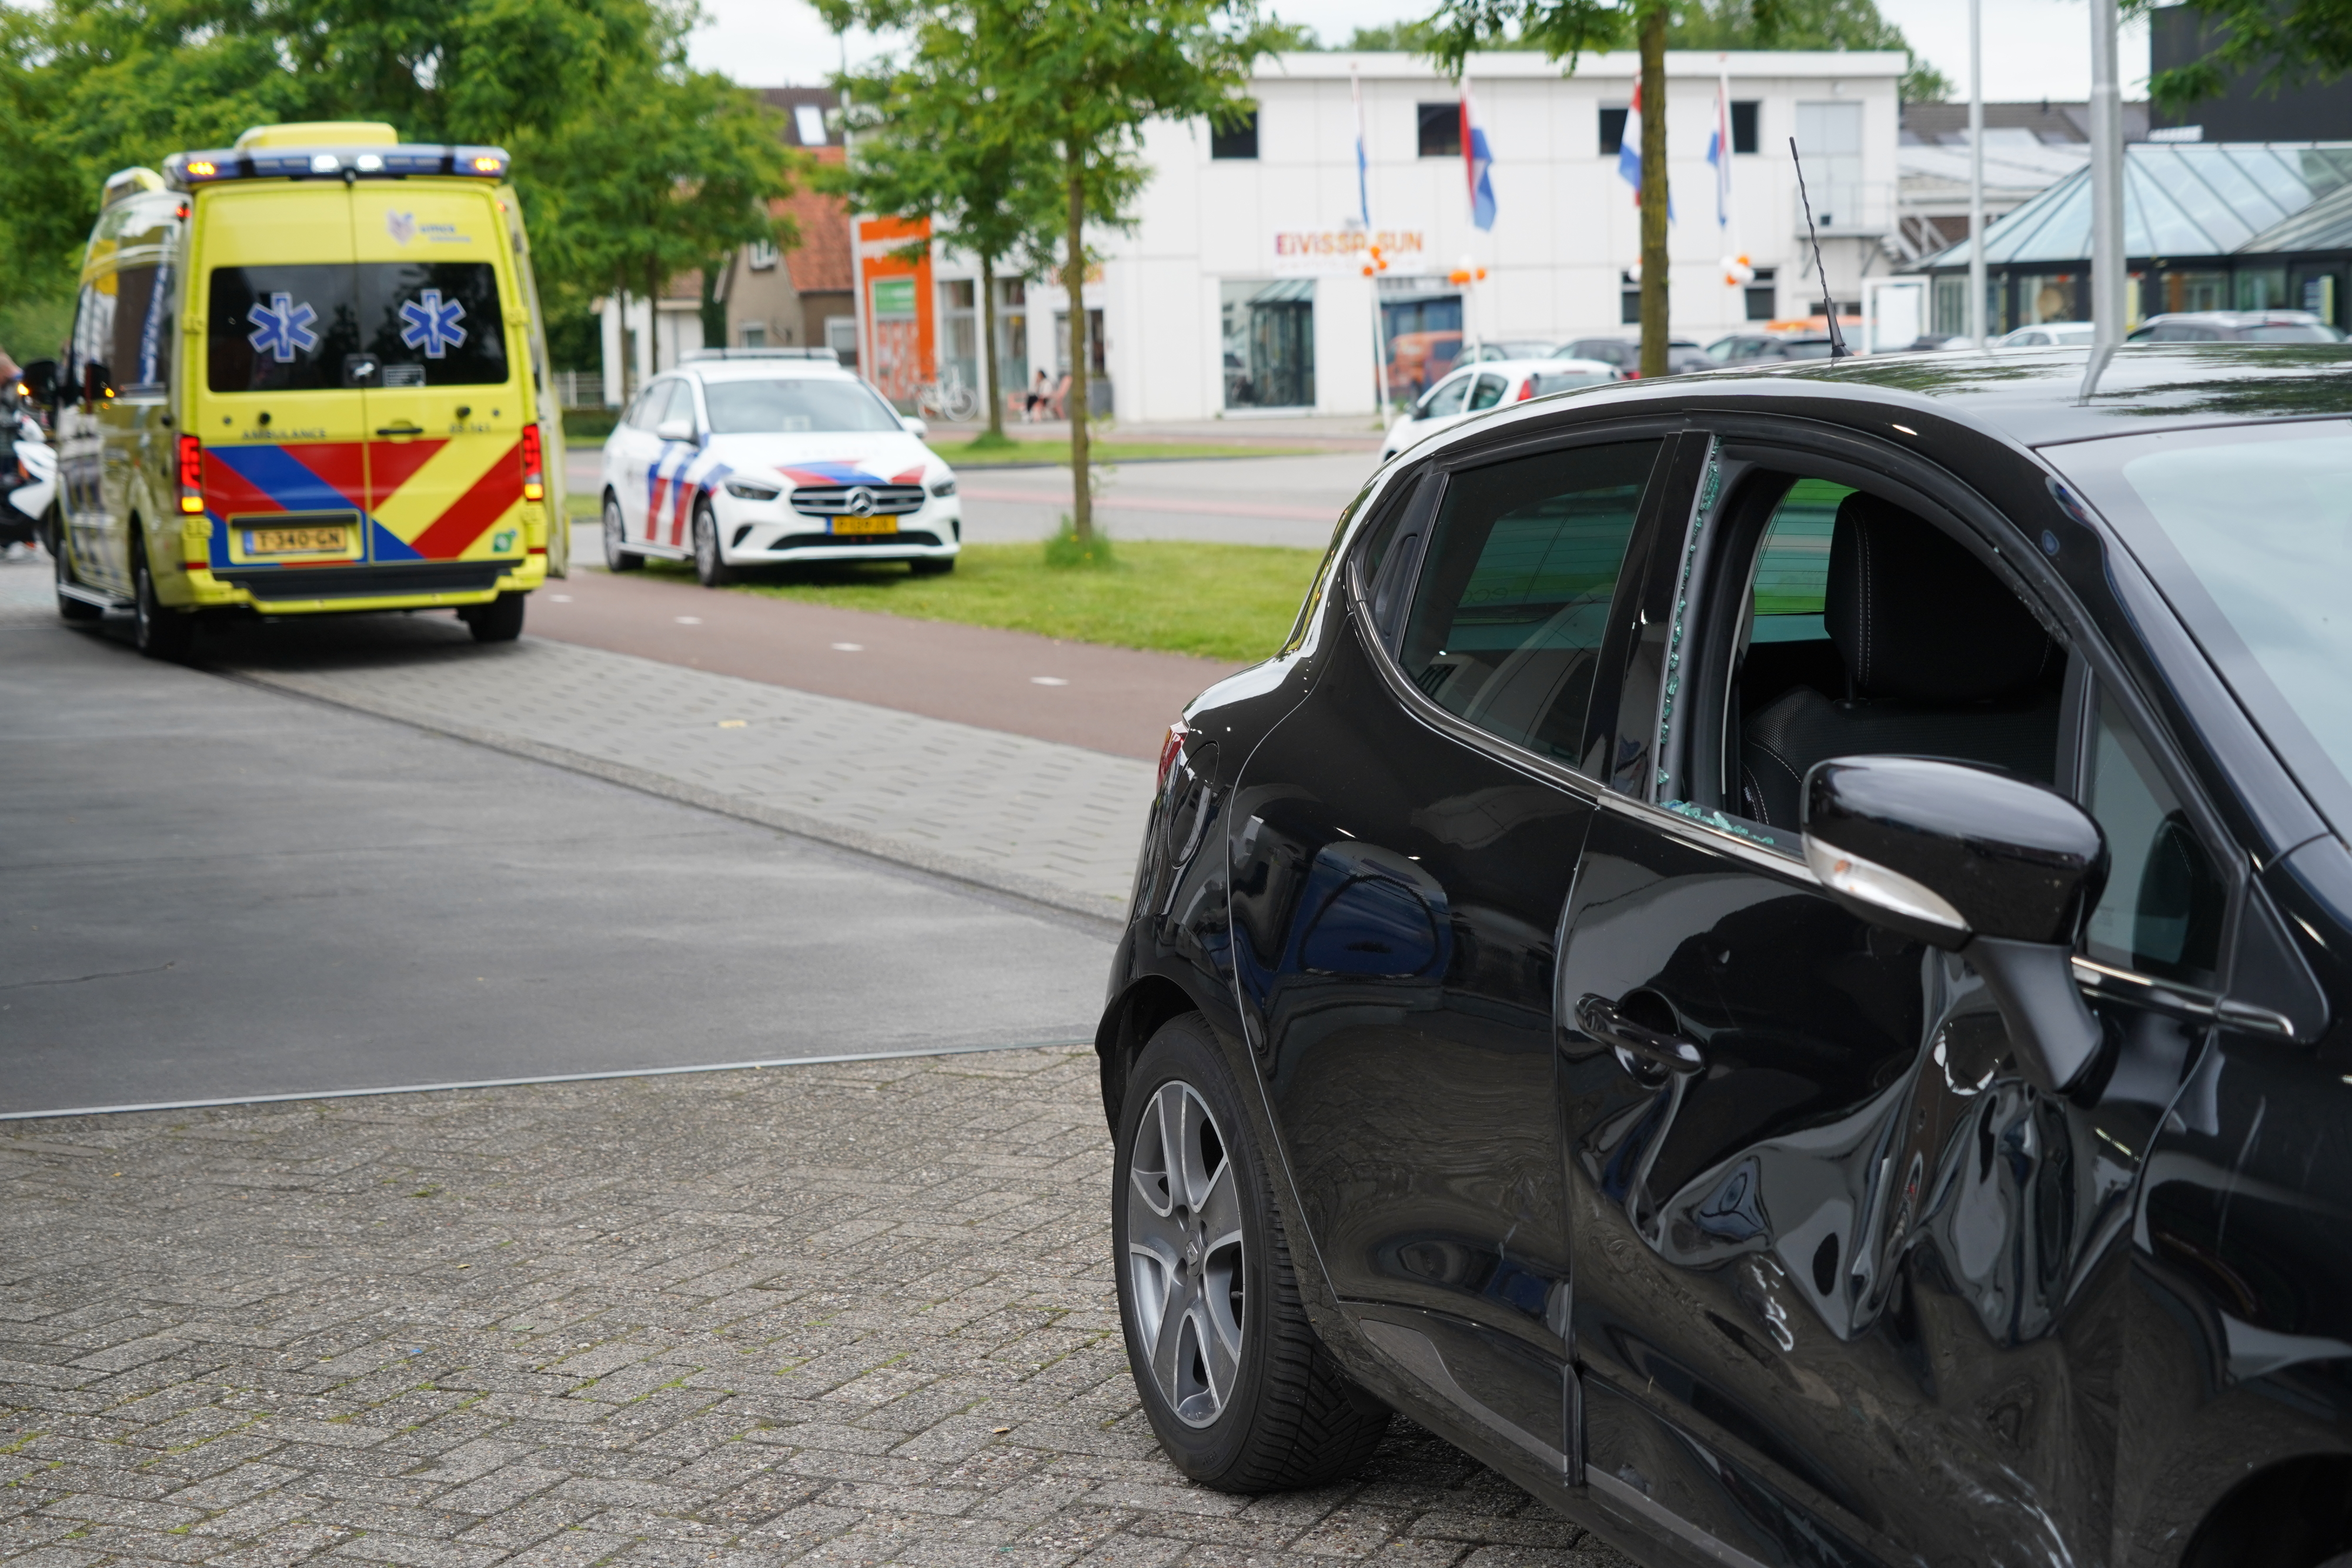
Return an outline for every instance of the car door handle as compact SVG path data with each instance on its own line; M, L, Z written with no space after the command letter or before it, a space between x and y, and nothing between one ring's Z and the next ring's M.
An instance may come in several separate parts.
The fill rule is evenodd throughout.
M1673 1027L1672 1009L1654 992L1636 989L1616 1003L1595 994L1586 994L1574 1008L1577 1025L1586 1034L1612 1048L1632 1071L1633 1061L1670 1073L1693 1073L1705 1068L1705 1055L1699 1044Z
M375 434L382 437L414 436L425 434L424 426L404 422L400 423L377 428Z

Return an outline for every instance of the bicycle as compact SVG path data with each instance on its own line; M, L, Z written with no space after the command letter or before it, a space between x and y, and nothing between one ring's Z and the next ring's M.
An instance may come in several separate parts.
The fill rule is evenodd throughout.
M969 423L980 415L982 400L978 391L963 384L958 372L951 367L936 381L919 383L913 392L918 413L958 423Z

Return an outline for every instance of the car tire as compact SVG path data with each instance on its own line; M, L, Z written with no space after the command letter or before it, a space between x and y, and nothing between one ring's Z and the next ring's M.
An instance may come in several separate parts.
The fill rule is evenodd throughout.
M69 596L64 591L65 585L78 583L69 565L61 541L52 551L54 578L59 588L55 600L60 619L75 622L89 622L101 619L104 612L101 607Z
M719 588L732 583L737 576L735 570L723 558L715 516L707 502L697 503L692 520L693 559L697 580L707 588Z
M1149 1420L1169 1458L1190 1479L1217 1490L1255 1493L1326 1485L1359 1469L1379 1444L1391 1413L1350 1381L1318 1339L1302 1305L1268 1172L1224 1056L1202 1016L1192 1012L1157 1030L1130 1072L1118 1125L1112 1207L1115 1269L1120 1319L1134 1377Z
M468 607L458 613L467 625L475 641L479 643L510 643L518 639L524 627L527 594L522 592L504 592L488 603Z
M909 560L910 573L915 576L938 576L949 574L955 570L956 557L940 558L916 558Z
M156 593L152 574L142 551L134 560L134 643L139 652L149 658L173 663L186 662L193 651L195 628L194 616L163 606Z
M625 517L616 497L608 492L604 498L602 519L602 540L604 563L610 572L623 572L639 570L644 564L644 555L625 549Z

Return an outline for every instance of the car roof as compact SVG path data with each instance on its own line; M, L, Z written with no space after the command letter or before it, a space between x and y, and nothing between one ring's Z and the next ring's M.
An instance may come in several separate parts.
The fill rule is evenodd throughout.
M821 360L779 358L773 359L715 360L697 360L674 367L676 373L695 375L706 382L785 379L857 380L855 374L835 362Z
M2352 416L2352 344L2223 342L2128 343L2114 350L2087 401L2081 394L2094 350L2062 347L1990 351L1945 350L1731 366L1664 380L1626 382L1580 394L1571 404L1584 419L1610 411L1630 414L1681 409L1771 412L1850 421L1879 410L1911 409L1922 418L1972 426L2020 448L2185 427ZM1482 439L1504 423L1562 407L1529 401L1442 433L1424 453Z
M2163 321L2189 321L2236 326L2275 324L2313 325L2323 324L2316 313L2286 308L2256 310L2216 310L2159 313L2144 319L2142 326Z
M1587 359L1548 357L1489 361L1459 365L1444 378L1470 371L1507 372L1521 371L1555 373L1564 371L1591 371L1614 374L1616 367L1605 361Z

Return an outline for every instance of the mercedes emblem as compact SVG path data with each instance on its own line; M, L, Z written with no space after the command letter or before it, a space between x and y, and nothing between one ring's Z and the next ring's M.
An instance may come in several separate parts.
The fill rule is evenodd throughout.
M866 517L874 514L877 500L872 490L862 486L852 488L845 499L845 509L851 514L860 517Z

